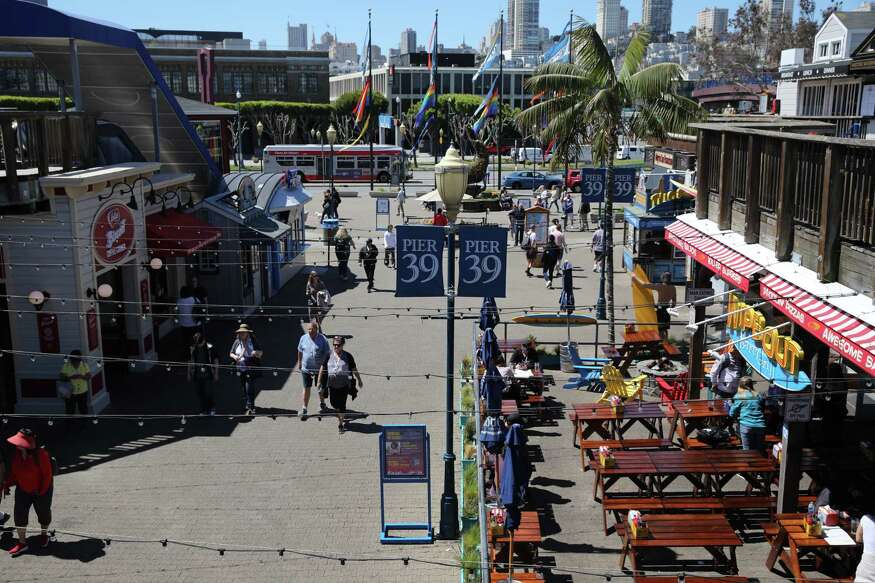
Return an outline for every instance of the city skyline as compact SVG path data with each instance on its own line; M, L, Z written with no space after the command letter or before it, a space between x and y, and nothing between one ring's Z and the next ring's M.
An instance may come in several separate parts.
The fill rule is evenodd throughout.
M317 4L296 6L291 14L287 4L276 0L265 0L259 4L259 12L243 11L231 15L210 9L211 3L203 0L180 3L167 0L154 0L148 4L125 3L109 0L51 0L51 7L75 14L94 16L131 28L164 28L210 30L239 30L254 43L265 38L270 49L285 49L288 45L287 22L308 24L308 34L318 37L327 30L336 35L340 42L362 43L367 22L367 6L348 2L350 10L325 12L324 6ZM476 13L470 14L470 2L448 0L441 4L440 42L448 47L457 46L463 41L474 47L486 35L501 9L507 9L507 0L488 0L479 4ZM373 42L387 54L389 49L398 47L401 31L409 27L416 31L419 38L428 38L434 18L434 7L424 7L414 13L397 10L397 4L387 0L373 0L370 4L373 11ZM596 20L596 2L583 3L571 0L541 0L539 25L550 29L552 34L559 34L567 21L569 9L594 24ZM696 25L697 13L702 4L686 0L675 0L672 12L672 31L686 31ZM622 2L629 13L628 24L642 21L642 1ZM721 8L729 8L730 18L742 0L717 0L707 4ZM353 18L355 11L362 12L357 21ZM818 10L826 4L822 1L818 3ZM453 17L465 12L465 18ZM336 17L339 13L344 15L342 21Z

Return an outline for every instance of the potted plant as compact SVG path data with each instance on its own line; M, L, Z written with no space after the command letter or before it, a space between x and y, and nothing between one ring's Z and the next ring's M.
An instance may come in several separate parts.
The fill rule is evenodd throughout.
M462 579L463 583L472 583L479 580L479 575L481 566L480 559L480 527L478 523L475 523L462 533L460 562L462 567Z

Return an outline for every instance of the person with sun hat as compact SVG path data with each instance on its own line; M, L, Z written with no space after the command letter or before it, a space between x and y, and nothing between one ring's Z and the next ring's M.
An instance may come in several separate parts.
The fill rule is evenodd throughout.
M37 544L41 549L49 546L48 528L52 519L51 509L53 489L53 464L51 456L44 448L38 448L36 436L30 429L24 428L6 440L16 449L10 457L10 464L2 486L5 490L15 485L13 517L18 536L18 542L8 552L13 558L30 550L26 535L31 506L35 510L41 529Z

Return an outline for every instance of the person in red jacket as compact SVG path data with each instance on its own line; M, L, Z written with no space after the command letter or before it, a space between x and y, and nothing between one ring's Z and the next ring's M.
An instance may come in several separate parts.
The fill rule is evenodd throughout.
M438 208L433 218L433 226L448 226L448 221L447 217L444 213L443 209Z
M29 550L26 536L30 507L34 508L41 526L41 533L37 544L44 549L49 545L48 527L51 522L51 507L53 488L52 461L47 451L38 447L35 434L29 429L25 428L6 440L16 448L11 457L11 462L3 486L4 490L16 485L14 501L14 521L18 534L18 543L8 552L13 558Z

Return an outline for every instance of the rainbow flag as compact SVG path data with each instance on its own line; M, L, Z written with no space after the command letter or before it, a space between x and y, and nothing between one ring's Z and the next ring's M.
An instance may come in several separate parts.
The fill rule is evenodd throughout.
M415 118L414 129L418 128L424 121L429 110L436 107L436 84L432 83L429 87L421 102L419 109Z
M429 110L437 107L437 102L436 98L437 92L436 76L437 60L437 14L429 40L430 51L428 55L428 67L430 71L430 84L422 100L414 122L414 129L418 129L421 124L426 120Z
M363 90L359 100L358 101L356 106L353 111L355 115L355 121L356 127L360 125L364 119L367 109L371 103L371 93L370 89L371 85L370 79L367 79L364 84Z
M499 78L496 77L488 93L475 111L473 116L478 118L473 125L472 130L475 135L479 134L488 119L497 115L500 104L499 99L498 82Z

